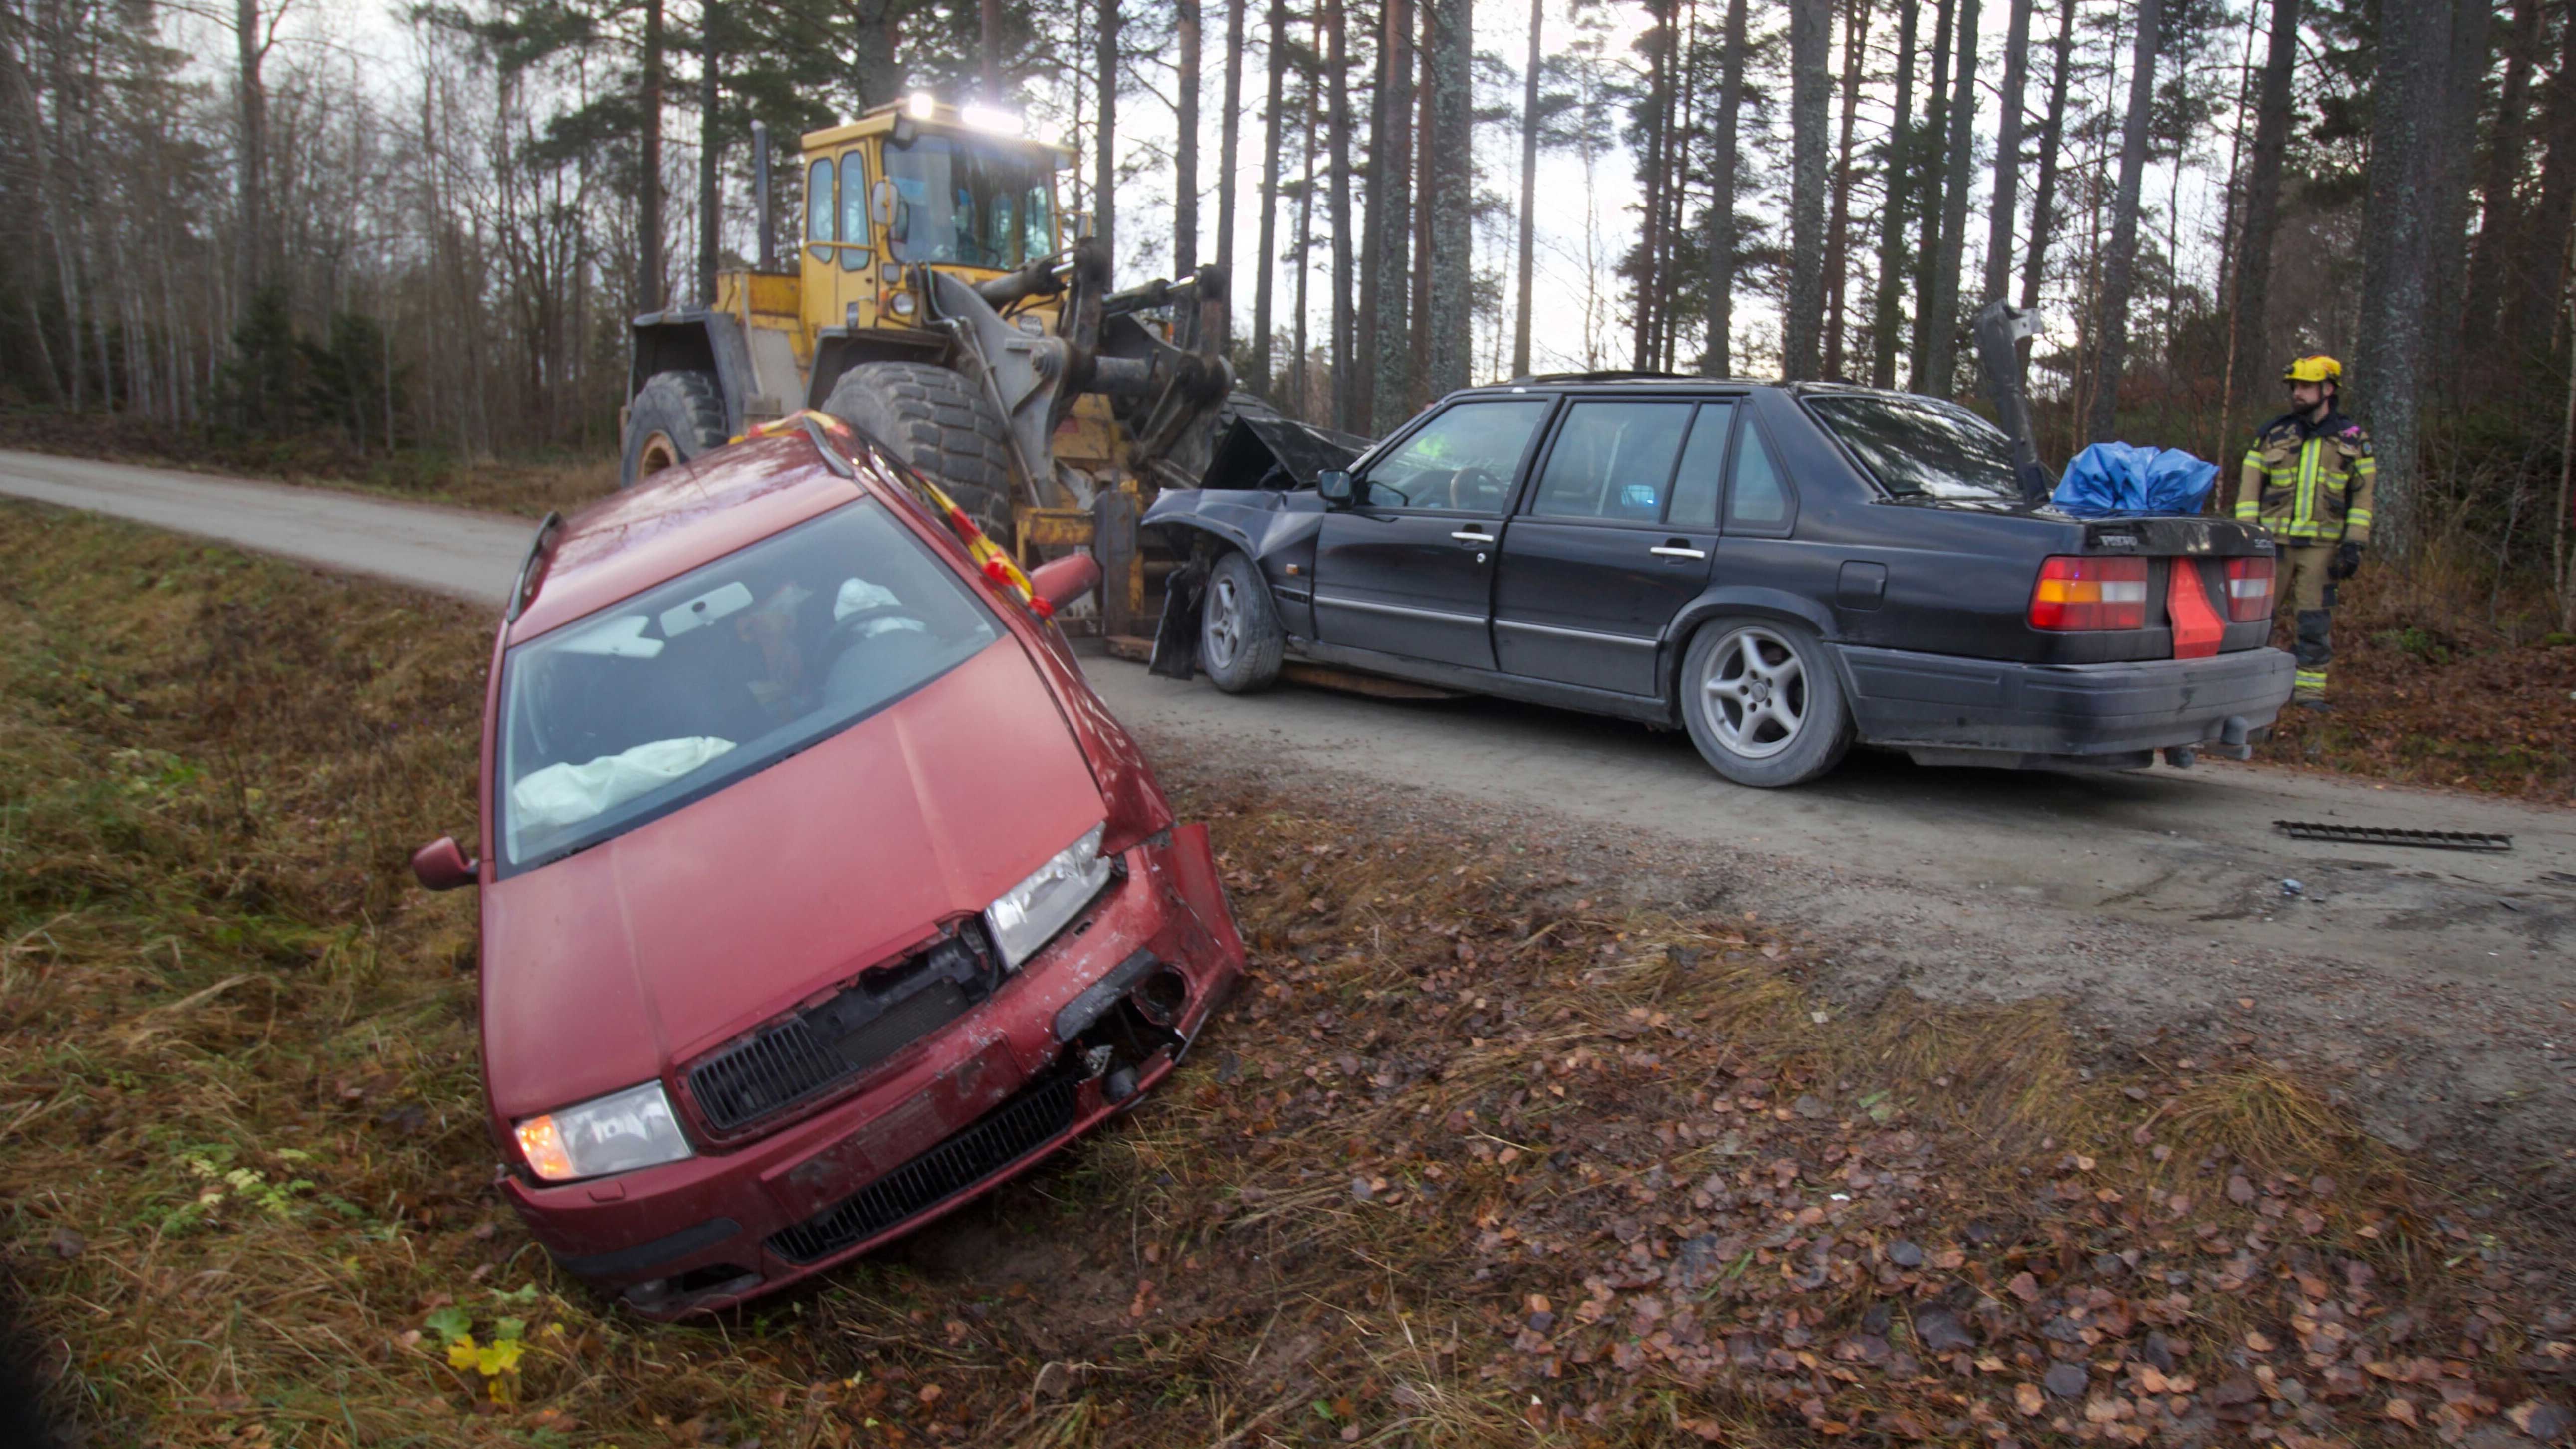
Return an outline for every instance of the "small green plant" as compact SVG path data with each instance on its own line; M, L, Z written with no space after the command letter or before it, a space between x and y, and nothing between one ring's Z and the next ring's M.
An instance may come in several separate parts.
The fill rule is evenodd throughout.
M2374 642L2384 648L2409 655L2430 664L2443 665L2452 662L2454 652L2450 644L2440 637L2417 626L2408 626L2402 629L2383 631L2374 636Z
M242 1163L240 1150L228 1143L194 1145L179 1152L178 1163L199 1185L194 1198L165 1216L164 1228L184 1227L210 1218L228 1201L245 1205L269 1217L291 1221L300 1215L304 1206L298 1195L311 1191L316 1184L304 1177L274 1182L267 1173ZM297 1149L281 1149L273 1155L290 1163L310 1161L312 1155Z
M515 1402L519 1382L518 1367L526 1349L524 1319L505 1316L495 1318L490 1339L479 1342L472 1331L473 1316L461 1307L451 1305L431 1312L424 1321L424 1329L438 1337L450 1368L478 1375L492 1401L501 1405Z

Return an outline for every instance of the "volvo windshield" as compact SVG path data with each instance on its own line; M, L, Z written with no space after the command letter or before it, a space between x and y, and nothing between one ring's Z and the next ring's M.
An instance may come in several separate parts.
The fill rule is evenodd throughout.
M908 143L889 141L884 150L886 171L906 209L892 245L899 262L943 263L1007 271L1056 251L1051 200L1052 168L1035 155L943 135L918 135Z
M948 672L1001 637L1000 625L960 579L874 500L864 500L796 526L511 650L505 662L498 842L504 868L524 869L612 837L817 742Z

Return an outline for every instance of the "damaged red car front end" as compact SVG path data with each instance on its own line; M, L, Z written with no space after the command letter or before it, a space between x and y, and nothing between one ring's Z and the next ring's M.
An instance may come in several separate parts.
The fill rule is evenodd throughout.
M483 1063L505 1194L565 1269L655 1318L719 1308L802 1279L957 1209L1133 1103L1171 1071L1240 978L1243 955L1203 825L1179 825L1132 741L1092 693L1040 602L1007 571L981 563L917 479L856 435L817 420L713 454L588 511L540 542L497 645L486 722L482 864L461 867L482 888Z

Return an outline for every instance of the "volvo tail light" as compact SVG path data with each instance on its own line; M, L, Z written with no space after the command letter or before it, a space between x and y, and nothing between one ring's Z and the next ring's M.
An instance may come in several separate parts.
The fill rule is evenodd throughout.
M2228 618L2234 623L2267 621L2273 614L2275 561L2267 557L2229 559L2226 566Z
M2045 560L2029 600L2028 623L2035 629L2054 631L2087 631L2137 629L2145 627L2148 563L2144 558L2112 558L2053 556Z

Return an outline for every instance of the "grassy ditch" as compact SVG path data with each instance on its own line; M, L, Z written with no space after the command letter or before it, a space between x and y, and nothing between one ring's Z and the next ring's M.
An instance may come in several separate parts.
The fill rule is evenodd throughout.
M992 1199L816 1286L724 1320L665 1329L607 1311L554 1271L492 1194L473 1060L472 902L406 886L407 847L468 822L483 613L100 521L0 506L0 853L0 1259L31 1310L55 1404L105 1442L169 1446L1087 1444L1889 1442L2191 1443L2244 1433L2295 1446L2554 1430L2576 1358L2566 1283L2545 1229L2428 1180L2250 1056L2090 1070L2046 1005L1963 1012L1902 1001L1862 1018L1825 1011L1798 984L1807 947L1765 921L1612 907L1577 895L1542 844L1460 839L1433 826L1361 837L1323 802L1201 779L1182 803L1213 822L1255 963L1249 988L1173 1081L1125 1122Z

